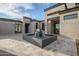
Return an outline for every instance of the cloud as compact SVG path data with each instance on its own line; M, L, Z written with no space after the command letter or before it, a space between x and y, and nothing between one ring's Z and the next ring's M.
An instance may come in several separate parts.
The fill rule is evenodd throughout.
M19 3L16 4L12 3L0 3L0 14L2 14L5 18L5 14L7 17L14 18L19 18L23 16L29 16L30 18L30 14L26 11L28 10L33 9L35 8L33 7L32 4Z

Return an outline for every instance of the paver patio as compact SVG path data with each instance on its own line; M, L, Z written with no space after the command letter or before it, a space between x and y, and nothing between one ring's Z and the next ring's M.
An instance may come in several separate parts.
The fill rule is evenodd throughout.
M23 56L65 56L63 55L68 56L73 56L71 55L76 56L77 55L77 51L76 47L75 40L62 36L58 36L58 40L50 44L44 48L43 49L32 44L28 42L23 40L22 38L22 34L18 34L14 35L10 35L4 36L0 36L0 50L2 50L10 53L14 55Z

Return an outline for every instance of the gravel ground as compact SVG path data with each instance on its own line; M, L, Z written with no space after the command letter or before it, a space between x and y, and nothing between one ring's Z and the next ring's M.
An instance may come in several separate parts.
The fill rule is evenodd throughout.
M77 55L77 51L76 47L75 40L62 36L58 36L58 40L50 44L44 48L43 49L36 46L28 42L23 40L22 38L22 34L16 34L14 35L0 36L0 50L1 50L5 51L14 55L21 56L76 56Z

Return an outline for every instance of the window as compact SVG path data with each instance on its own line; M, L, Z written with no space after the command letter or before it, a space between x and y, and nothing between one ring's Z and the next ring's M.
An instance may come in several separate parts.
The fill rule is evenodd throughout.
M56 24L56 29L59 29L60 27L60 25L58 24Z
M21 27L22 29L21 24L16 24L15 27L15 32L17 33L21 33L21 29L22 31Z
M72 19L76 19L78 17L77 14L70 14L72 15L68 15L64 16L64 20Z

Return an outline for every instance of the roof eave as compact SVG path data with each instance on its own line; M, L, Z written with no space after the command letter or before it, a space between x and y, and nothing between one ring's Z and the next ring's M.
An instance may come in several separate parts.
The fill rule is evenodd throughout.
M79 6L72 8L61 11L59 11L59 14L63 14L69 12L71 12L79 10Z
M44 12L48 11L49 10L57 7L66 3L58 3L54 5L45 9L44 8Z

